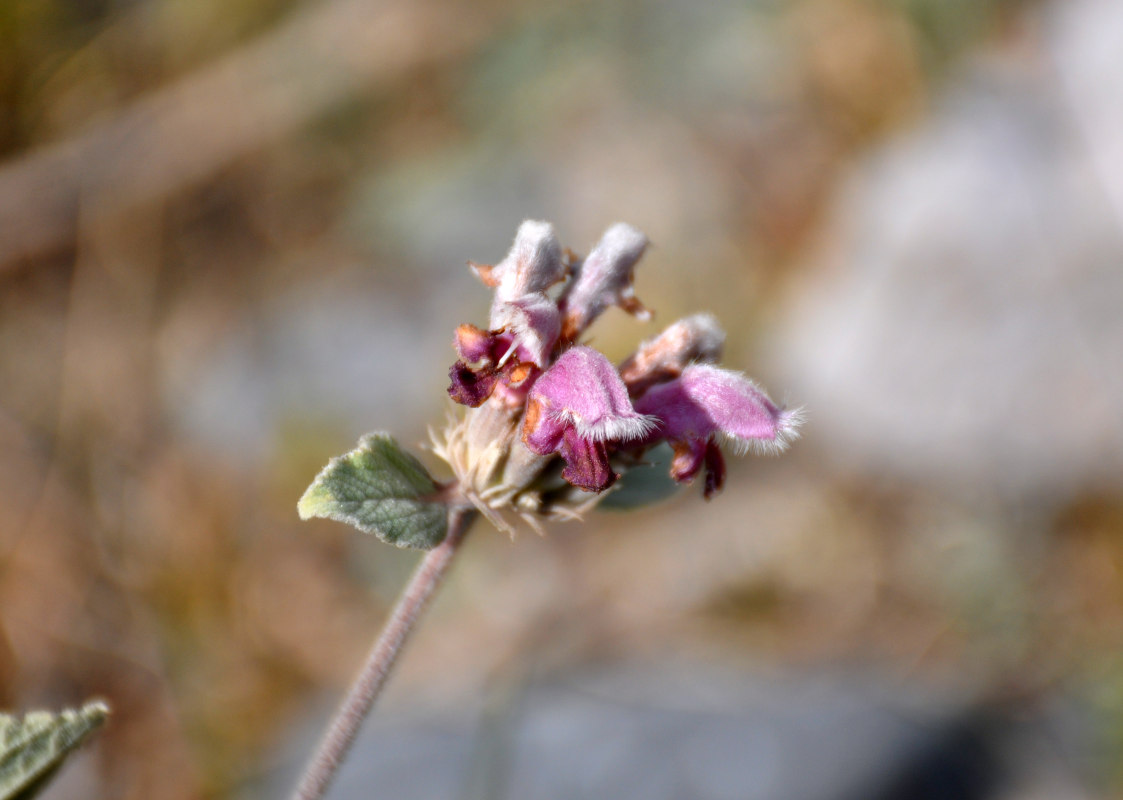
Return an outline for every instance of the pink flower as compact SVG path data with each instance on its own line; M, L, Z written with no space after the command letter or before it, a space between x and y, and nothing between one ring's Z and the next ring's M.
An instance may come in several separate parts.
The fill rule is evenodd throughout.
M634 403L638 412L655 416L660 422L657 431L649 436L651 442L665 438L672 446L675 453L671 470L672 477L679 482L690 482L702 468L706 467L705 494L707 498L721 489L724 481L724 461L715 441L719 436L731 442L741 451L780 452L797 436L801 417L799 410L785 411L776 406L756 384L740 374L709 365L695 364L685 368L679 378L651 387Z
M565 351L534 384L529 393L522 437L527 447L542 456L557 452L567 463L561 475L572 484L587 491L600 492L611 486L617 477L609 465L608 448L610 444L641 439L653 428L653 421L637 412L629 399L627 390L615 369L604 355L589 347L577 346Z
M681 484L703 472L707 499L722 488L726 471L720 441L731 441L739 450L777 451L796 436L800 412L782 410L745 376L712 366L720 357L726 336L710 314L697 314L681 319L646 341L617 369L597 349L575 344L597 318L613 304L644 320L651 316L633 293L634 269L649 244L645 234L623 222L611 226L584 261L559 246L552 225L527 220L520 227L508 255L494 267L470 263L480 279L494 290L487 329L461 324L453 340L458 359L449 370L451 399L475 409L450 428L440 449L478 508L489 514L500 506L516 509L522 516L571 517L598 502L594 495L610 488L623 472L642 465L649 448L666 440L674 451L670 475ZM561 489L558 484L558 466L563 478L582 492Z
M526 221L520 227L510 251L503 261L493 267L469 262L483 283L496 289L487 332L468 324L458 327L454 343L460 359L450 367L449 395L456 402L472 407L481 406L498 388L509 405L519 405L525 398L525 390L536 373L546 366L559 337L561 320L557 305L544 291L565 276L567 267L552 226L545 222Z

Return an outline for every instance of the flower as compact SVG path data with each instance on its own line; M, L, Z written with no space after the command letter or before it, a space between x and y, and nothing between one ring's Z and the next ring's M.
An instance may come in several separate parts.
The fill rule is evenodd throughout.
M521 349L522 360L531 362L542 368L560 333L560 313L556 303L545 294L548 289L564 278L568 268L551 224L528 219L520 227L507 257L496 266L488 268L472 263L473 268L486 284L495 286L496 290L489 321L492 331L508 331Z
M460 357L449 370L450 384L447 392L455 402L471 407L479 407L491 396L501 381L507 386L517 390L529 376L532 366L510 356L519 349L513 337L502 332L486 331L469 324L458 326L454 339L454 345Z
M627 389L616 370L604 355L590 347L578 346L565 351L535 383L530 391L522 431L522 439L528 448L541 455L559 453L567 464L561 475L571 484L588 491L599 492L611 486L618 477L609 466L608 444L640 439L654 427L652 420L637 413L629 399Z
M632 467L644 463L647 450L666 440L674 450L670 476L684 484L704 472L704 496L708 499L723 487L726 469L720 442L732 442L739 451L776 452L795 439L801 412L782 410L748 377L717 367L726 335L709 313L684 317L645 342L617 368L597 349L577 342L595 320L613 304L644 321L652 315L634 296L634 269L649 245L646 235L624 222L611 226L584 261L560 247L552 225L527 220L520 227L508 255L494 267L468 262L482 283L494 289L487 330L468 324L457 327L453 343L458 357L450 369L449 397L472 410L452 422L442 437L434 437L436 452L452 466L461 492L498 526L510 529L499 513L510 508L536 528L540 518L572 518L596 503Z
M707 473L704 495L708 498L721 489L724 482L724 462L715 439L720 436L733 443L739 451L780 452L796 437L801 418L801 410L783 411L755 383L738 373L705 364L687 366L678 378L652 387L636 400L636 411L654 416L660 421L656 436L668 440L675 452L670 474L678 482L690 482L704 465Z
M496 289L489 320L490 330L485 331L469 324L457 328L454 344L460 358L450 369L449 395L456 402L472 407L479 407L498 389L503 400L514 407L525 401L524 382L538 369L544 368L560 333L560 313L556 303L547 297L546 290L565 276L567 267L553 229L548 223L528 220L521 225L508 255L496 266L468 263L484 284Z

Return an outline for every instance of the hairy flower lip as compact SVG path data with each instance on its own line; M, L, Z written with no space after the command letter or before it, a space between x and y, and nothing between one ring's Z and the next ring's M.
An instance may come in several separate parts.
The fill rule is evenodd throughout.
M529 392L522 431L523 442L531 451L544 455L557 452L567 463L562 475L572 484L588 491L600 492L610 487L617 477L609 466L608 445L613 442L640 440L653 429L655 421L636 412L628 397L627 390L612 365L602 353L585 346L576 346L564 352L536 382Z
M724 480L725 466L715 439L730 443L739 454L749 451L764 453L778 453L797 437L802 414L800 409L785 411L774 404L763 390L752 381L739 373L704 364L692 364L684 369L680 376L671 381L653 386L636 400L637 410L655 415L661 422L657 438L665 438L675 451L671 474L677 482L691 482L701 469L706 468L705 495L707 499L720 490ZM654 435L645 444L654 442Z
M579 436L595 441L610 442L608 441L627 442L642 439L658 426L658 422L654 418L642 415L634 418L616 419L603 419L589 423L573 412L566 409L559 412L550 413L553 418L562 424L572 426Z
M670 440L708 437L717 433L744 451L780 452L798 436L798 427L802 421L802 409L785 410L776 405L756 383L739 373L704 364L693 364L685 368L679 378L652 387L635 401L637 409L656 416L662 424L660 432Z
M538 380L529 395L525 432L547 420L559 425L572 426L581 437L597 441L630 441L643 438L656 426L655 418L637 413L628 397L626 390L614 368L604 355L587 346L575 346L562 354ZM529 407L530 403L536 407L532 415Z

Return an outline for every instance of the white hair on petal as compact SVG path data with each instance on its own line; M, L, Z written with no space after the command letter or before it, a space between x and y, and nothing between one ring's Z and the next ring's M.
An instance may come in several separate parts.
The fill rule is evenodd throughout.
M641 415L605 418L591 424L586 422L568 409L563 409L551 415L559 422L573 426L581 438L590 439L594 441L629 441L644 437L658 425L658 419L653 416Z
M677 324L683 325L694 337L694 349L698 351L700 360L696 363L711 363L720 357L727 337L714 315L706 312L701 312L682 319Z
M781 411L775 435L771 439L753 438L746 439L722 432L722 441L729 445L736 455L741 456L751 453L755 455L777 455L785 451L801 434L799 429L807 417L804 407L797 407L793 409Z
M564 273L562 250L551 223L534 220L526 220L520 225L509 253L496 267L499 278L499 286L496 293L496 298L509 303L527 294L543 291L562 277Z

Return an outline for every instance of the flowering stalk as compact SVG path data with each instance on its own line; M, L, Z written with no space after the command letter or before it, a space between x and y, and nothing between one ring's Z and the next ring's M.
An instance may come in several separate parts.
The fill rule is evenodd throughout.
M797 436L802 413L777 406L760 387L742 374L717 367L725 337L713 316L698 314L675 322L618 366L581 340L592 323L614 306L644 321L652 314L634 295L634 270L649 244L645 234L622 222L611 226L584 260L561 247L550 224L529 220L521 225L509 254L496 265L469 264L479 279L495 291L486 329L465 323L456 328L452 343L458 357L450 369L449 398L466 409L433 437L433 451L449 465L456 479L442 486L386 433L367 434L355 450L328 463L297 505L302 517L320 516L344 521L399 546L430 550L410 581L359 676L334 719L295 796L304 800L321 797L345 756L415 621L442 577L477 511L499 528L513 532L512 514L540 532L542 520L578 519L610 493L628 484L628 472L647 463L646 453L664 443L674 451L669 478L682 485L703 474L703 496L708 500L722 489L725 479L724 443L738 452L780 452Z
M512 528L504 516L510 511L537 528L541 519L575 518L594 506L633 467L645 464L644 453L664 441L675 450L669 477L684 484L704 473L704 498L712 498L724 485L725 465L720 443L730 443L736 452L780 452L797 435L802 413L777 406L759 386L741 374L717 367L725 337L713 316L703 313L680 320L646 342L617 368L602 354L580 341L590 325L613 305L644 321L652 316L633 291L634 272L649 243L640 231L624 223L613 224L583 262L562 249L548 223L524 222L507 257L494 267L471 265L483 282L496 289L487 330L462 324L453 340L459 357L450 370L449 397L470 410L435 439L435 451L451 465L464 495L499 528Z
M294 800L317 800L324 795L354 742L362 723L379 695L395 662L419 617L440 584L454 556L477 515L473 510L452 510L448 533L442 543L428 552L409 580L346 697L335 713L313 757L309 762L293 796Z

